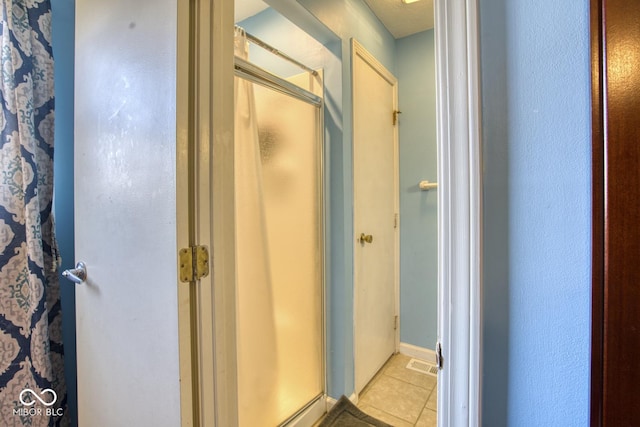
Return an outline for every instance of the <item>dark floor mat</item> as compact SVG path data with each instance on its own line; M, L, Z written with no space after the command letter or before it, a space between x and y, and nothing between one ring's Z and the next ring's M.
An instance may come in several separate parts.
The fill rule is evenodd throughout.
M394 427L390 425L364 413L355 406L346 396L342 396L317 427Z

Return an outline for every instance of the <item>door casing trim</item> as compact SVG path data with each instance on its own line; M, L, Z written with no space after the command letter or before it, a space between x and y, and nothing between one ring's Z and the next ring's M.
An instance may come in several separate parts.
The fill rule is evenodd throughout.
M477 0L459 1L435 0L436 89L437 107L438 188L438 339L441 343L444 364L438 378L438 426L477 426L481 424L482 322L482 201L481 116L478 13Z

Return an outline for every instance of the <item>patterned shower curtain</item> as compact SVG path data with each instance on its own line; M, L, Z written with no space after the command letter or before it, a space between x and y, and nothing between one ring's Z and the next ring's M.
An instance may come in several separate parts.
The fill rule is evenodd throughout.
M2 79L0 83L0 370L0 426L63 426L69 423L66 407L66 389L64 381L59 284L57 273L58 258L56 248L52 215L54 114L53 63L51 41L51 8L49 0L1 0L0 48Z

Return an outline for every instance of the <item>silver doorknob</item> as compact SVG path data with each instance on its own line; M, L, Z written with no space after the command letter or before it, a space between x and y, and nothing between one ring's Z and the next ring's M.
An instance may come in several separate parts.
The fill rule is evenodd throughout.
M62 275L69 280L77 284L80 284L86 281L87 277L87 271L85 263L80 261L76 265L74 269L70 269L63 271Z

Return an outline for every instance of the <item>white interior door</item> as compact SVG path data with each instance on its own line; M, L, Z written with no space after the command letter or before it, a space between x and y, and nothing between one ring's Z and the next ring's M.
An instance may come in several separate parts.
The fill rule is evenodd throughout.
M394 117L397 102L396 89L396 79L354 40L353 47L354 134L354 230L356 235L354 257L355 279L355 390L359 393L396 349L397 277L397 154L397 135Z
M176 427L181 423L178 329L178 299L176 199L176 26L159 24L177 22L175 0L114 1L82 0L76 3L75 120L75 260L86 262L88 279L76 288L78 394L79 426L102 427L136 425Z

